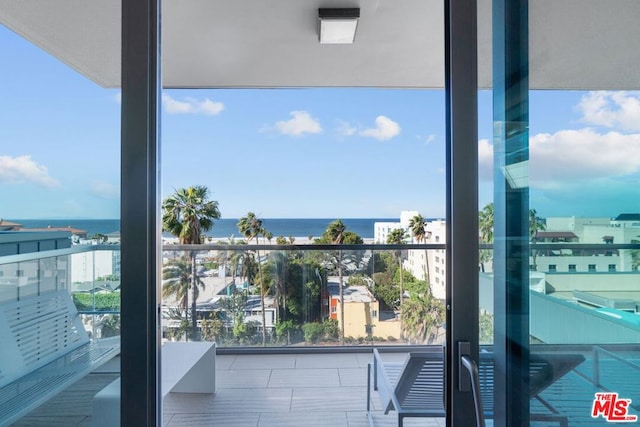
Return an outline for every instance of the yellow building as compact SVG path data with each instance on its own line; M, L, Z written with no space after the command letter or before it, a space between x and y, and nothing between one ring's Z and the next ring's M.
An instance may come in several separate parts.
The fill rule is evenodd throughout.
M361 338L365 338L369 336L381 337L386 339L391 336L396 339L400 339L400 320L391 312L380 312L380 304L366 286L348 286L343 289L344 301L344 323L345 321L344 333L345 337ZM341 316L340 316L341 304L339 294L338 284L330 282L328 287L331 300L330 305L332 309L331 317L338 320L339 327L341 327Z

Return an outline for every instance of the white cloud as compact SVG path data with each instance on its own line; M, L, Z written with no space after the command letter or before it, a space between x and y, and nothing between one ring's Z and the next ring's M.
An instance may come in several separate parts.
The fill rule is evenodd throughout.
M119 187L110 183L103 181L92 181L90 189L91 193L101 198L108 199L114 199L119 197L120 191Z
M387 140L392 138L400 134L401 130L400 126L397 123L385 116L379 115L375 120L375 127L373 128L366 129L360 132L360 135L368 137L372 137L381 141Z
M598 179L625 176L640 172L640 134L622 134L618 132L599 133L589 128L577 130L564 130L551 134L539 134L530 138L530 185L539 188L556 188L564 186L571 182L587 182ZM479 140L479 160L480 178L485 179L492 179L493 148L488 140Z
M640 130L640 91L595 91L583 96L577 106L578 111L582 114L582 121L592 125L614 128L621 130L634 131Z
M481 139L478 144L479 176L479 180L485 180L489 181L493 179L493 145L486 139Z
M0 156L0 183L17 183L30 182L46 188L54 188L60 185L58 181L50 176L46 167L33 161L29 155L25 155L20 157Z
M279 132L286 135L300 136L306 133L317 134L322 133L322 128L319 122L315 119L306 111L293 111L289 114L293 117L289 120L276 122L275 129Z
M214 102L207 98L203 100L197 100L193 98L185 98L183 101L177 100L166 94L162 95L163 110L169 114L191 114L216 115L224 110L224 104L220 102Z

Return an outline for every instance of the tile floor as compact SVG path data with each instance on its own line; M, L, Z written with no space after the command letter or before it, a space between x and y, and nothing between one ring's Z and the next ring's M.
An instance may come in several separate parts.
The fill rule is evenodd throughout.
M216 360L216 381L217 393L213 395L170 393L164 400L164 425L169 426L273 427L364 427L368 425L366 410L367 365L372 359L371 353L342 353L338 354L236 355L217 355ZM38 426L91 426L91 400L94 394L117 377L117 365L113 364L94 372L16 423L15 427ZM374 396L373 402L375 426L389 427L398 425L395 414L383 415L378 399ZM444 427L444 419L405 419L405 426ZM405 354L392 354L388 357L404 358Z

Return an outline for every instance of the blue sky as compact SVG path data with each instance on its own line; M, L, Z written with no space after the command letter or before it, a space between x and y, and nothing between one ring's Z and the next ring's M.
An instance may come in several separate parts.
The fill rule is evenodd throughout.
M445 139L443 91L352 89L305 89L247 90L166 90L163 96L162 133L162 186L165 197L176 188L196 184L207 185L225 217L239 217L251 211L262 217L398 217L401 210L418 210L426 217L442 217L445 212ZM117 218L119 214L119 90L101 88L0 25L0 183L0 217L16 219L35 218ZM530 109L531 167L531 205L543 216L614 216L622 212L640 212L640 92L531 92ZM479 93L480 206L492 201L492 140L491 93Z

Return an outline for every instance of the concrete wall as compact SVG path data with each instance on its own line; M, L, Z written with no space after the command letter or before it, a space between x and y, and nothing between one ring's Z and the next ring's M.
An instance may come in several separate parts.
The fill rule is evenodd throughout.
M387 337L392 336L399 340L400 334L400 322L397 320L390 320L380 321L379 301L371 302L345 302L345 337L364 338L368 336L366 325L372 325L372 336L387 338ZM337 319L340 326L340 305L338 301L337 310ZM374 311L376 315L373 315Z
M530 309L530 319L531 335L547 344L598 344L621 343L640 343L640 326L598 312L592 309L583 307L571 302L565 301L543 294L531 292Z

